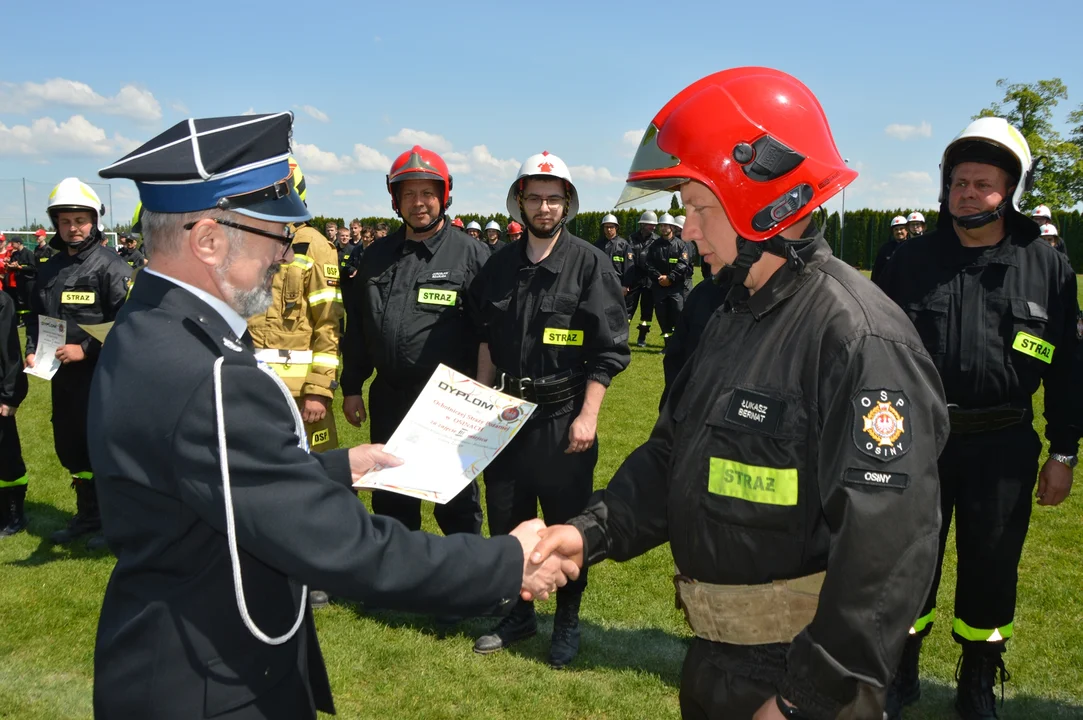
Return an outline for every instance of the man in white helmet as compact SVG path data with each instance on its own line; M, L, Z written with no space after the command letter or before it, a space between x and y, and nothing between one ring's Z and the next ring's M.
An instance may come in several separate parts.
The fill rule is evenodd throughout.
M466 227L466 233L476 240L481 240L481 225L476 221L470 221Z
M593 475L598 456L597 417L608 385L629 364L628 333L621 282L609 258L595 247L570 233L564 225L578 213L579 199L565 162L545 151L525 160L506 196L509 216L525 225L526 237L488 260L471 287L472 305L482 342L478 359L478 380L538 405L528 422L485 471L486 499L491 535L509 533L521 521L536 516L539 501L547 522L562 522L582 510L593 490ZM585 572L558 592L549 662L552 667L564 667L573 660L579 648L579 608L587 577ZM475 642L474 651L481 654L497 652L536 633L537 623L532 602L521 601L507 618Z
M893 217L890 224L891 238L880 247L872 269L871 279L875 284L881 275L886 264L897 249L908 237L907 217L901 215Z
M500 224L494 220L490 220L485 227L485 234L484 241L491 253L498 251L502 246L500 242L500 235L502 230Z
M658 221L657 214L648 210L640 215L637 229L629 238L629 250L632 254L632 265L627 269L625 280L630 290L625 299L629 318L634 317L637 306L640 311L640 322L638 328L637 347L645 347L654 313L653 299L650 288L650 279L646 264L647 249L655 237L654 232Z
M1052 213L1050 208L1043 204L1044 205L1039 205L1032 211L1031 218L1040 226L1048 223L1052 223Z
M112 322L126 298L132 270L120 256L102 244L104 207L90 186L73 177L64 179L49 195L47 211L56 233L48 243L60 251L40 266L27 324L26 360L29 366L50 362L51 358L37 357L38 316L66 320L66 342L54 354L61 364L51 381L53 437L57 457L70 475L76 495L76 513L65 527L50 535L53 543L65 543L100 530L101 523L87 441L87 412L91 380L102 345L80 326ZM92 538L91 549L104 547L100 537Z
M658 236L648 249L646 264L651 283L651 291L654 305L662 332L663 341L667 347L679 316L684 304L686 282L695 267L690 263L686 243L675 236L675 230L679 228L674 219L669 213L664 213L659 220L656 228Z
M596 247L604 253L611 259L614 269L617 273L621 283L623 292L626 297L630 289L626 274L631 271L632 258L627 240L619 235L619 222L616 216L608 212L601 220L602 237L596 242Z
M1072 370L1077 343L1076 277L1066 261L1040 238L1038 226L1020 212L1021 198L1033 182L1033 163L1026 139L1002 118L987 117L972 122L945 150L941 165L940 220L934 233L906 241L895 253L878 284L909 315L939 371L949 406L951 435L938 463L941 494L940 564L954 513L958 556L952 636L963 647L955 707L964 719L997 717L993 690L998 669L1005 680L1003 654L1006 641L1013 635L1018 565L1029 523L1036 478L1038 505L1058 506L1070 492L1079 436L1074 401L1082 378ZM933 626L940 570L914 625L888 697L888 716L900 717L901 707L919 698L918 659L921 643ZM1049 458L1038 473L1042 444L1034 428L1032 396L1043 383Z
M913 238L917 237L925 233L925 219L922 213L916 211L909 214L907 218L907 223L908 237Z
M1040 226L1040 235L1045 240L1055 249L1067 257L1067 252L1066 245L1060 237L1057 227L1051 223L1046 223Z

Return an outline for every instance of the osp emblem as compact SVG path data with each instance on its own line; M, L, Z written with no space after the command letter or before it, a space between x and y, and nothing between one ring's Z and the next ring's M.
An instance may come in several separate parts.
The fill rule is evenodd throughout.
M910 450L909 435L910 430L906 417L908 401L904 393L885 389L863 389L854 398L854 420L853 437L858 449L869 456L885 462L902 456Z

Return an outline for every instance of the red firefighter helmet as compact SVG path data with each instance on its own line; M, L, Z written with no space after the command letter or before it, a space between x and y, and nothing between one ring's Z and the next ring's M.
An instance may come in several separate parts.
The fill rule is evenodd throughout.
M645 132L628 174L627 186L617 205L630 206L650 194L675 191L685 182L693 179L706 185L718 199L738 235L752 241L766 241L815 210L858 177L840 157L820 102L804 84L786 73L768 68L746 67L722 71L703 78L681 91L660 110Z
M452 225L462 230L464 227L463 221L459 218L454 218L451 222Z
M523 232L522 227L519 223L515 221L511 221L507 228L507 234L519 234Z
M392 206L395 211L399 212L397 196L391 185L407 180L424 179L435 180L443 184L442 212L451 205L452 180L445 162L436 152L415 145L412 149L401 154L394 161L386 178L387 189L392 199Z

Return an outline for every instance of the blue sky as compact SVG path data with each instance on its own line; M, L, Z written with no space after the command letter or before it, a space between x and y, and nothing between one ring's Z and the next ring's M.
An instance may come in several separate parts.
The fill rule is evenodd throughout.
M560 2L518 3L220 2L112 2L73 12L69 3L18 3L4 11L8 33L27 42L8 46L0 72L0 229L23 224L21 178L28 178L29 216L41 218L47 190L66 175L97 181L96 171L186 116L202 117L293 109L295 149L309 182L309 206L317 214L356 216L391 213L383 178L390 160L417 140L445 153L455 178L453 212L503 212L506 191L520 161L546 148L571 165L584 209L608 210L619 195L635 141L658 109L684 86L716 70L743 65L768 65L792 73L809 85L824 105L841 152L862 175L846 193L847 208L932 207L936 200L936 176L941 150L978 110L999 97L997 78L1026 82L1057 76L1069 86L1069 102L1059 107L1058 121L1083 101L1083 69L1072 33L1083 24L1083 3L1069 0L1042 2L1030 16L1015 3L988 2L748 3L717 2L647 3ZM129 218L137 198L131 183L112 180L113 217Z

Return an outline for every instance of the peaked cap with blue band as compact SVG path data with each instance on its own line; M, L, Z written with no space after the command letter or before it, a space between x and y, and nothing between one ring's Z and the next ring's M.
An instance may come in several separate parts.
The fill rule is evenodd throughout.
M160 213L184 213L218 208L259 219L289 223L307 220L312 217L293 186L289 162L292 112L274 114L185 120L179 123L98 173L102 178L126 178L135 181L144 209Z

